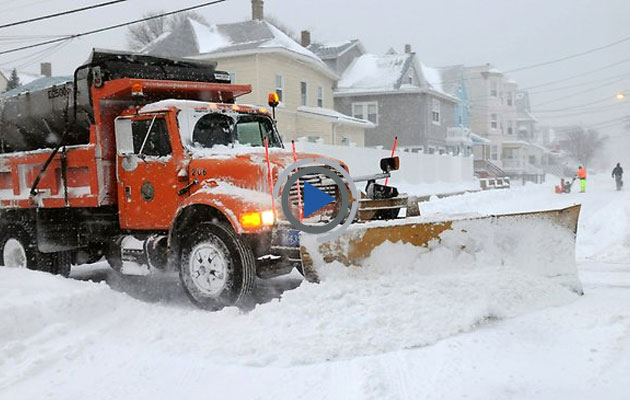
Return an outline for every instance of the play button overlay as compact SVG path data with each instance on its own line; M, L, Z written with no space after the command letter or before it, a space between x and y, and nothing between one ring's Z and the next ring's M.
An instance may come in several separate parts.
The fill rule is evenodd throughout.
M323 158L303 159L290 165L280 173L273 189L274 198L280 197L282 209L284 216L294 229L310 234L317 234L317 242L324 242L335 238L349 227L358 212L359 194L348 172L335 161ZM298 181L303 185L303 215L308 217L325 207L333 203L337 203L336 214L333 219L322 224L322 221L307 223L300 221L293 215L291 189L295 187ZM313 175L333 182L337 187L337 199L319 188L303 179L307 175L311 180Z
M303 213L305 217L307 217L330 204L336 201L336 199L328 194L317 188L308 182L304 182L304 202Z

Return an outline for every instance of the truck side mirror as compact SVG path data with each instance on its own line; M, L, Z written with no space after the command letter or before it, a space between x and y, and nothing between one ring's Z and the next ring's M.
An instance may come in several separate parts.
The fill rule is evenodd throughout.
M385 158L381 159L380 163L380 167L381 169L384 173L388 173L399 169L399 157L388 157L390 158Z

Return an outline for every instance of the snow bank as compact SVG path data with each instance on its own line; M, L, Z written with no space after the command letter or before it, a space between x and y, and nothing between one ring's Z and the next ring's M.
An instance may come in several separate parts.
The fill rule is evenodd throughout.
M142 356L160 359L162 355L199 358L229 364L284 366L363 356L428 345L456 333L469 330L489 320L514 316L528 311L573 301L578 295L558 284L542 278L497 266L469 268L470 257L444 252L418 253L416 249L407 249L399 245L388 245L376 251L363 269L329 265L322 284L303 283L298 289L285 293L282 298L260 306L247 314L231 308L215 313L165 305L146 304L114 291L104 284L68 280L32 271L0 270L0 359L13 366L12 372L0 380L0 388L34 372L58 357L71 357L96 343L101 348L151 348L151 353Z

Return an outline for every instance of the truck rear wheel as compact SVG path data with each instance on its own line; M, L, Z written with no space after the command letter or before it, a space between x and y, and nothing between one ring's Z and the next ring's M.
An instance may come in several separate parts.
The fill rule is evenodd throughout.
M24 268L49 272L54 272L55 258L53 254L49 254L41 253L37 248L35 231L27 224L18 226L16 225L10 225L6 227L4 235L0 242L2 253L2 260L5 267L14 268Z
M202 308L210 310L218 310L227 306L240 306L251 291L254 285L256 270L255 258L251 249L231 228L223 224L202 224L196 230L186 241L182 247L180 262L180 278L187 294L194 304Z
M58 274L68 278L71 268L71 255L69 252L51 253L43 253L38 250L36 240L36 235L34 230L29 224L18 225L10 225L6 227L4 234L0 240L0 252L2 265L9 268L24 268Z

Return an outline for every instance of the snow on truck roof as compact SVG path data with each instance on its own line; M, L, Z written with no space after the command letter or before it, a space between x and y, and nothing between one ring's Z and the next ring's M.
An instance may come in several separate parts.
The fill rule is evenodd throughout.
M168 110L169 108L174 107L180 110L196 111L201 109L205 109L211 111L218 109L232 109L233 111L254 112L265 114L269 114L268 110L265 108L253 105L243 104L229 104L190 100L168 99L145 105L140 108L140 113L149 113Z

